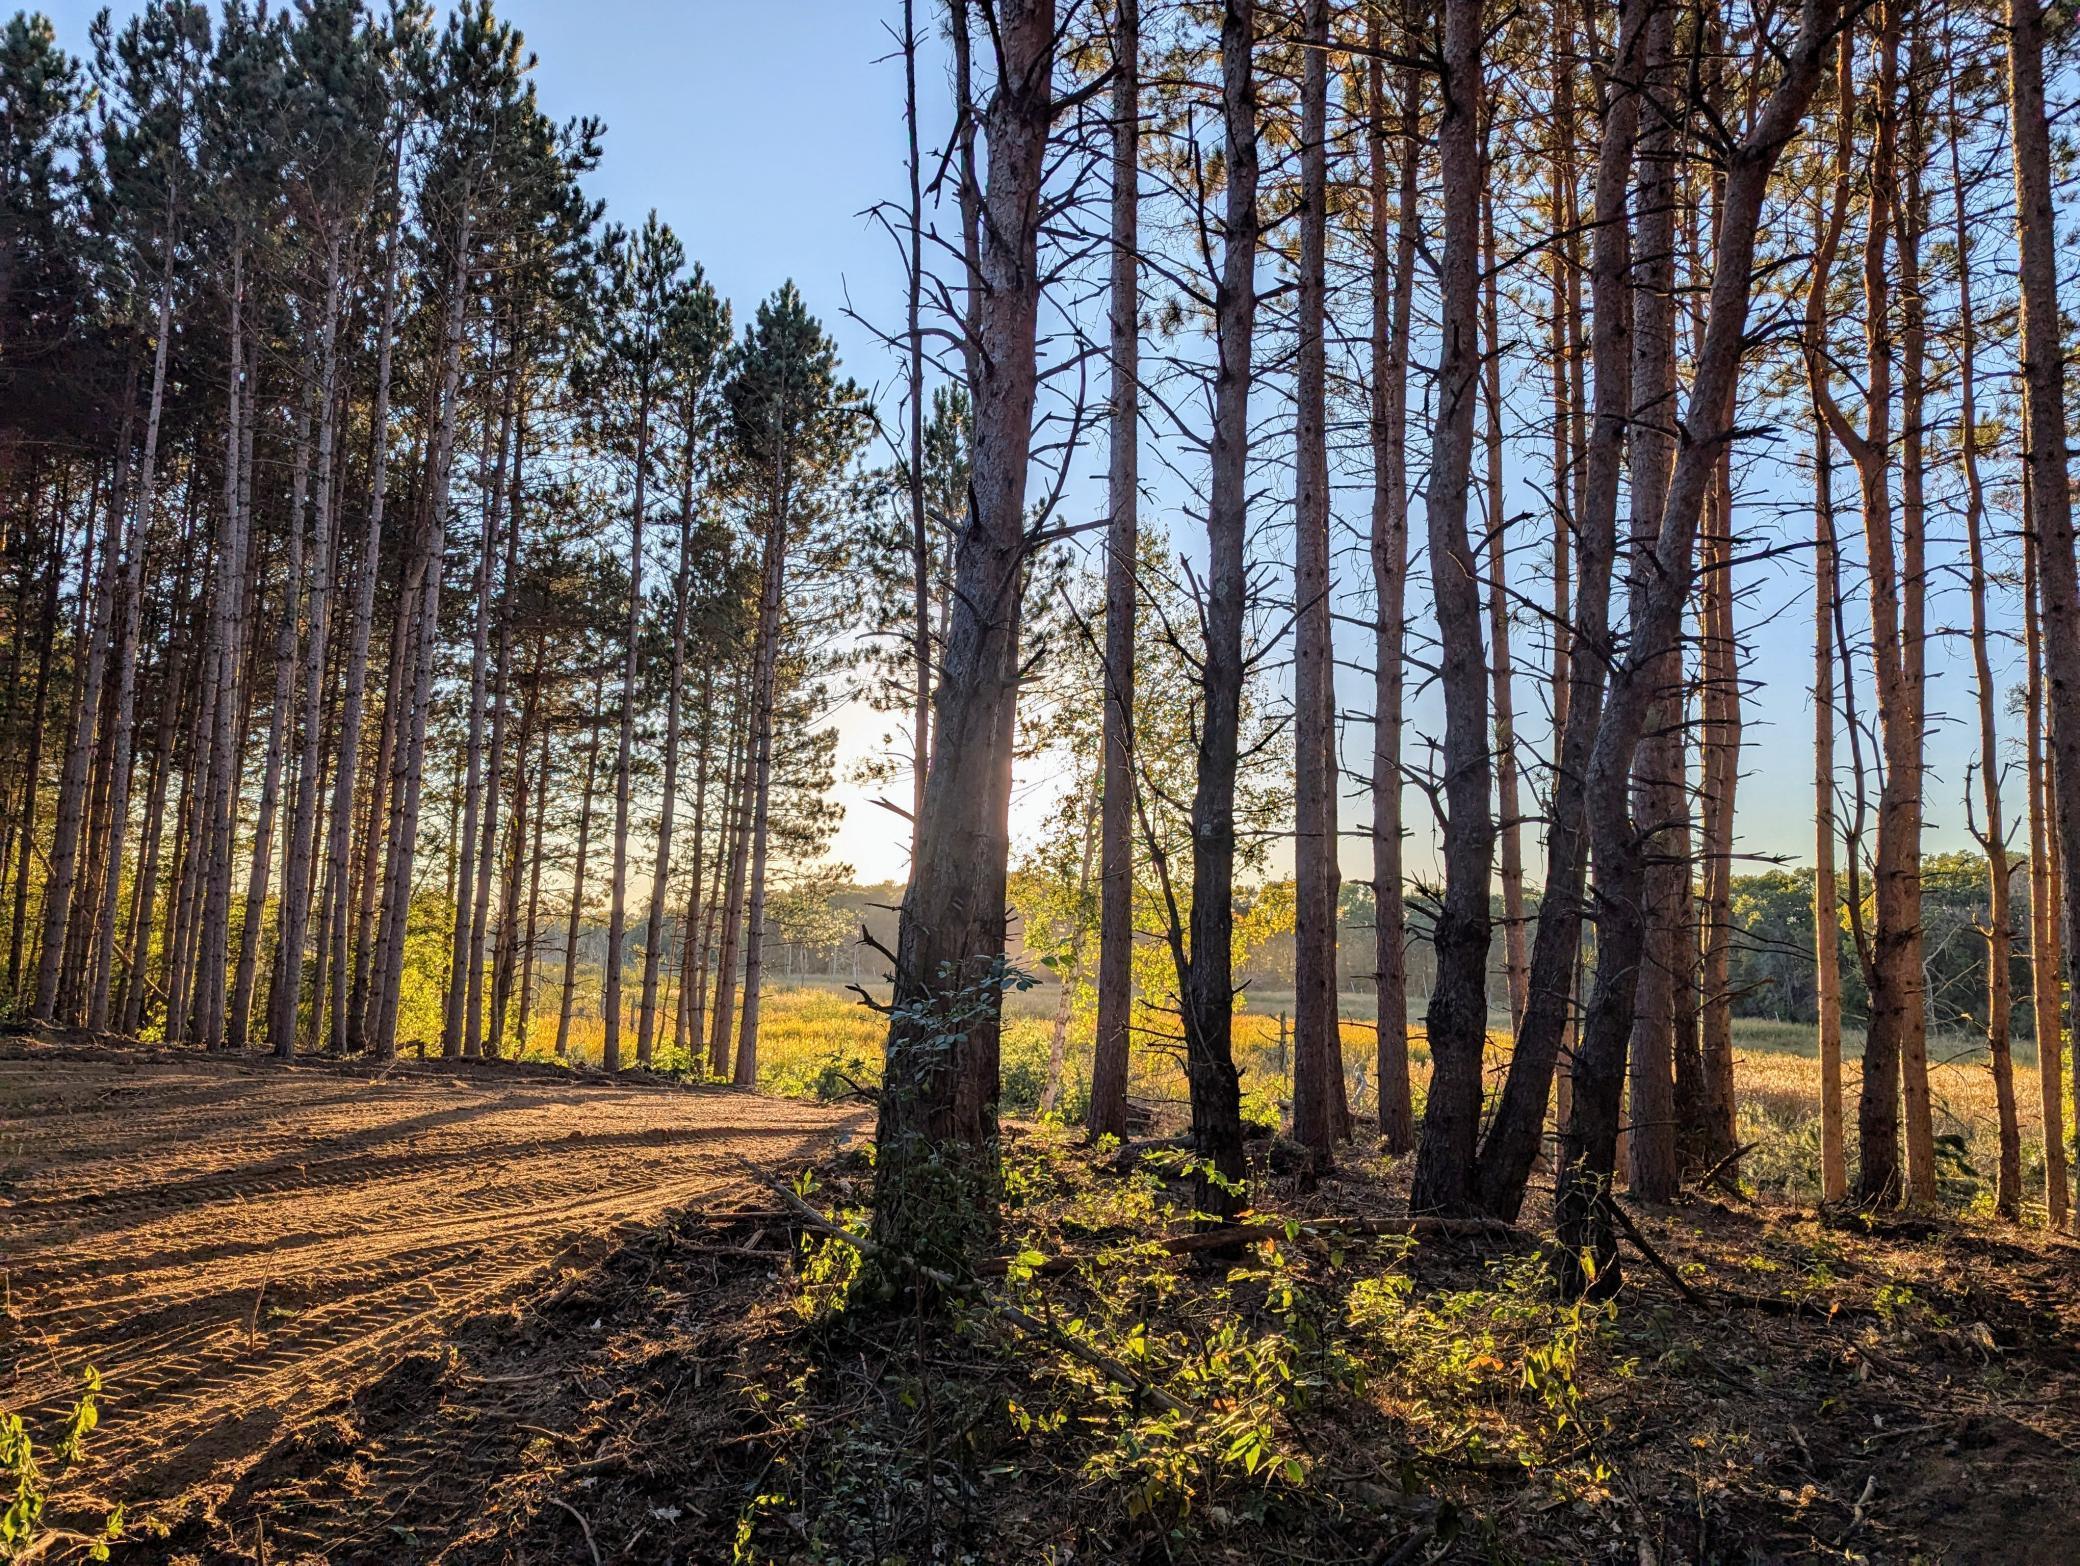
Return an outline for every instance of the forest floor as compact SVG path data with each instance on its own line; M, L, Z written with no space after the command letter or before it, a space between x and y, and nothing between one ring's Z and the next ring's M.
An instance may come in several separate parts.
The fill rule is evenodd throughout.
M862 1128L860 1113L710 1089L603 1079L495 1062L352 1067L0 1037L0 1262L6 1282L0 1325L0 1403L42 1434L71 1407L89 1365L105 1384L87 1463L65 1476L68 1508L126 1503L135 1558L160 1558L191 1535L211 1553L278 1561L333 1548L341 1518L310 1534L240 1501L255 1462L298 1441L325 1410L417 1384L412 1356L458 1332L524 1321L589 1278L606 1257L669 1214L755 1202L739 1158L796 1165ZM395 1442L363 1454L357 1509L389 1544L368 1558L411 1558L379 1519L429 1484L438 1493L449 1452Z
M1253 1194L1270 1227L1227 1258L1172 1254L1159 1240L1190 1233L1178 1169L1160 1157L1096 1157L1065 1130L1009 1128L1002 1263L935 1322L853 1297L854 1248L818 1232L735 1156L782 1176L839 1225L864 1233L862 1115L733 1095L602 1084L499 1065L372 1072L20 1044L0 1050L0 1178L11 1270L8 1406L49 1418L87 1358L106 1375L105 1420L61 1499L74 1519L126 1499L132 1540L116 1560L561 1566L565 1563L1292 1562L1409 1566L1420 1561L2066 1563L2080 1506L2080 1247L2061 1236L1954 1215L1913 1219L1830 1213L1721 1189L1627 1212L1680 1284L1628 1247L1623 1291L1608 1308L1565 1306L1546 1287L1541 1192L1514 1233L1436 1238L1363 1234L1404 1212L1408 1163L1357 1150L1308 1190L1279 1143L1254 1145Z

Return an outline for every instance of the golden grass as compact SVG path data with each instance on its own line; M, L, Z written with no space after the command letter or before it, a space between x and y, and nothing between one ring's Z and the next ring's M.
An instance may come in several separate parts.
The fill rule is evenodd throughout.
M1735 1022L1739 1138L1754 1145L1741 1169L1749 1184L1800 1201L1817 1195L1820 1090L1816 1040L1810 1027L1744 1020ZM829 985L770 989L763 997L758 1073L762 1090L795 1096L834 1097L877 1082L886 1022L852 995ZM1983 1045L1956 1034L1931 1037L1931 1086L1946 1195L1961 1206L1987 1205L1997 1158L1997 1108ZM1053 992L1040 991L1009 997L1003 1043L1003 1097L1008 1113L1031 1114L1042 1090L1053 1029ZM1246 1006L1235 1020L1234 1043L1247 1117L1276 1124L1288 1093L1290 1044L1281 1049L1281 1018ZM1185 1086L1174 1018L1144 1013L1131 1065L1130 1092L1138 1100L1183 1105ZM2015 1070L2026 1190L2041 1188L2043 1159L2040 1080L2033 1055L2021 1052ZM1340 1030L1352 1109L1363 1120L1375 1111L1375 1031L1371 1021L1346 1018ZM1080 1118L1087 1093L1093 1021L1081 1008L1071 1021L1059 1111L1068 1119ZM599 1018L573 1018L570 1054L578 1062L598 1063L604 1031ZM1860 1039L1849 1039L1843 1091L1853 1163ZM1431 1065L1420 1026L1411 1027L1411 1074L1419 1107ZM1508 1034L1491 1036L1487 1071L1491 1090L1500 1086L1509 1058ZM534 1019L527 1055L545 1058L555 1034L552 1012ZM656 1058L659 1069L701 1076L685 1050L663 1048ZM624 1031L624 1059L633 1051L633 1027Z

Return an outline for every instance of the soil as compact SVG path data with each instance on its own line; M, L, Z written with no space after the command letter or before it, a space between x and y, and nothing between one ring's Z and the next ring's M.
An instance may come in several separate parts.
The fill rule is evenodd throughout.
M256 1543L273 1519L244 1505L256 1461L326 1438L325 1412L425 1392L424 1351L486 1321L512 1322L574 1288L614 1248L674 1213L756 1205L761 1196L739 1160L787 1169L864 1130L862 1114L730 1092L476 1062L361 1069L15 1038L0 1044L0 1250L7 1290L0 1328L0 1403L46 1429L75 1399L83 1367L93 1366L107 1385L86 1465L66 1476L66 1504L126 1503L133 1529L172 1535L122 1552L136 1559L180 1553L184 1536L214 1554ZM379 1517L382 1495L410 1487L421 1452L361 1446L364 1509ZM303 1546L329 1556L337 1549L337 1520ZM280 1561L300 1553L289 1538L255 1557ZM417 1557L384 1527L388 1559Z
M864 1112L487 1065L365 1071L35 1045L0 1050L0 1188L11 1290L0 1401L47 1419L90 1361L108 1377L105 1421L62 1499L73 1518L123 1499L133 1527L115 1559L189 1563L701 1566L719 1561L1224 1562L1900 1562L2040 1566L2071 1560L2080 1493L2080 1247L2056 1235L1958 1218L1872 1219L1694 1193L1675 1207L1629 1209L1644 1241L1686 1279L1681 1289L1630 1250L1619 1308L1581 1368L1582 1432L1512 1446L1538 1414L1506 1367L1458 1393L1380 1361L1362 1390L1323 1385L1278 1438L1306 1459L1305 1485L1221 1479L1185 1514L1153 1515L1091 1466L1106 1440L1021 1430L1005 1411L1047 1408L1065 1386L1053 1350L972 1314L957 1329L805 1310L798 1218L737 1157L774 1172L814 1164L819 1209L856 1209L870 1185ZM1483 1299L1544 1231L1539 1198L1517 1237L1404 1244L1306 1229L1310 1217L1403 1211L1406 1164L1353 1156L1318 1182L1281 1179L1261 1148L1260 1206L1294 1220L1281 1266L1322 1302L1385 1270L1408 1273L1416 1304ZM1062 1140L1011 1127L1029 1190L1006 1226L1052 1253L1116 1241L1118 1174ZM1189 1333L1216 1308L1245 1325L1266 1303L1180 1257L1175 1290L1150 1303L1151 1330ZM1063 1319L1100 1309L1103 1271L1051 1275L1027 1303Z

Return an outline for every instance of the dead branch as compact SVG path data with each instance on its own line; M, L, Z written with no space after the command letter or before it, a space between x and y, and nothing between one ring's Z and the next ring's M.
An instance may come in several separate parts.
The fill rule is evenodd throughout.
M589 1523L582 1513L564 1501L552 1496L546 1498L548 1503L568 1513L579 1525L594 1566L601 1566L601 1558L590 1528Z

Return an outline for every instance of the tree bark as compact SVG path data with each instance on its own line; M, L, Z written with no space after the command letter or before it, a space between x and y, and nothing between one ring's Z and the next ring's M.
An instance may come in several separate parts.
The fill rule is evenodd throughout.
M595 677L591 702L583 717L590 731L581 798L579 828L573 868L570 910L566 925L563 975L554 1053L559 1060L567 1057L575 992L579 941L584 912L585 882L592 824L594 795L602 729L597 707L604 676L604 669Z
M1949 74L1949 169L1954 207L1954 234L1957 250L1960 464L1965 486L1965 520L1971 616L1971 646L1977 692L1983 824L1972 823L1969 777L1966 786L1967 816L1987 860L1989 916L1984 930L1987 958L1987 1040L1996 1093L1999 1140L1995 1211L2012 1222L2019 1216L2022 1191L2020 1136L2011 1051L2012 981L2011 861L2002 798L2003 765L1999 749L1996 713L2000 696L1991 665L1984 545L1984 487L1979 465L1980 431L1976 398L1977 326L1972 285L1972 247L1959 145L1961 131L1953 65ZM2056 1116L2056 1094L2045 1099L2050 1116Z
M732 1029L736 1020L738 969L744 907L744 890L750 843L749 819L751 748L740 725L733 733L728 792L730 803L725 819L727 869L717 956L715 997L709 1044L710 1070L717 1079L731 1077ZM734 711L744 712L744 691L740 688Z
M467 206L459 219L444 330L429 508L417 579L406 581L406 599L418 596L418 636L407 704L400 715L391 787L393 798L378 957L381 980L372 997L376 1006L375 1049L382 1059L394 1057L404 951L417 842L427 728L434 695L435 654L439 638L439 610L458 408L460 373L473 225Z
M1139 279L1140 0L1116 0L1113 18L1112 156L1108 509L1101 803L1100 920L1095 1049L1087 1126L1092 1137L1126 1135L1127 1089L1133 999L1134 885L1133 719L1136 696L1136 584L1138 565Z
M929 536L925 489L925 349L922 313L925 284L923 246L924 212L917 75L918 38L914 0L903 0L903 41L909 198L907 243L908 459L906 476L911 527L913 624L911 655L913 665L911 851L913 863L918 850L930 750L933 655L931 628L932 548Z
M64 539L63 496L65 486L62 478L58 486L59 497L51 516L51 552L45 568L37 668L32 699L28 749L24 759L20 832L22 848L16 867L8 956L8 988L11 999L18 1005L21 997L21 976L28 921L28 887L30 862L34 855L53 651L57 641L59 581Z
M534 884L529 899L538 891L540 819L546 799L546 775L537 788L530 790L530 773L535 769L530 757L536 731L543 671L537 666L523 698L514 740L513 800L506 831L507 845L502 855L497 926L493 947L489 1014L482 1052L491 1059L502 1056L508 1011L512 1001L516 969L520 960L521 882L531 863ZM531 947L533 903L530 899L527 944ZM530 827L536 843L536 853L529 855ZM521 1051L524 1055L525 1018L523 1014Z
M1480 357L1478 308L1483 8L1480 0L1446 0L1443 6L1442 113L1438 132L1443 184L1442 352L1425 498L1432 593L1440 634L1440 684L1445 702L1442 857L1445 881L1433 928L1436 976L1426 1022L1433 1066L1410 1202L1414 1213L1453 1213L1472 1208L1488 1014L1487 975L1492 925L1490 894L1495 848L1487 661L1481 628L1480 572L1467 531L1467 505Z
M1846 211L1848 130L1840 132L1835 213L1817 259L1807 314L1809 374L1816 401L1860 474L1868 562L1873 653L1884 769L1874 861L1875 931L1870 967L1871 1001L1859 1111L1860 1163L1856 1190L1865 1202L1934 1200L1932 1148L1921 1149L1910 1125L1905 1173L1899 1162L1900 1100L1903 1064L1923 1025L1919 925L1919 709L1904 651L1899 556L1895 543L1891 479L1893 347L1891 282L1887 258L1894 225L1891 206L1897 169L1899 6L1888 2L1879 11L1876 129L1870 161L1868 226L1863 255L1866 354L1864 431L1853 430L1834 399L1818 339L1826 281ZM1841 98L1846 116L1855 98L1845 40Z
M227 1046L237 1051L245 1049L259 967L259 951L267 893L273 867L273 849L285 751L293 733L305 548L304 519L309 499L312 427L311 392L307 390L299 410L285 546L285 575L273 649L274 676L261 769L261 787L249 865L240 944L226 1029Z
M143 566L157 495L158 461L172 331L176 205L170 189L166 215L167 228L158 301L151 390L149 394L137 508L125 543L124 628L117 654L117 684L112 736L110 827L86 1021L89 1031L99 1032L108 1028L116 949L116 918L128 824L137 665L143 636Z
M776 439L775 470L765 533L751 695L748 903L741 1016L732 1080L737 1087L751 1089L757 1086L757 1044L763 981L771 798L779 662L784 631L783 604L789 542L791 479L785 434Z
M117 579L116 557L129 468L129 418L125 415L114 476L102 514L101 544L95 549L92 505L83 538L90 564L83 570L82 599L87 579L95 582L84 633L78 644L84 654L70 739L62 768L54 835L44 882L43 926L31 1018L45 1024L57 1019L66 940L78 871L83 817L100 720L101 690L107 665Z
M1009 809L1023 572L1028 550L1025 509L1037 383L1040 198L1053 113L1057 32L1054 0L999 0L990 34L998 55L995 86L981 116L989 166L975 257L982 287L973 295L975 441L967 523L956 554L953 609L936 700L936 729L910 882L897 935L894 998L877 1143L875 1234L885 1248L914 1258L960 1253L969 1238L936 1173L960 1165L960 1182L993 1185Z
M1679 640L1665 647L1646 675L1655 688L1636 762L1632 807L1642 829L1645 948L1637 983L1629 1047L1630 1104L1625 1133L1631 1190L1642 1200L1665 1202L1675 1197L1679 1175L1677 1067L1679 995L1694 979L1695 945L1689 940L1691 879L1685 757L1683 651ZM1674 19L1670 8L1657 5L1644 41L1645 126L1639 139L1632 292L1630 617L1637 627L1654 584L1654 560L1676 448L1675 428L1678 414L1675 267L1678 144L1672 74Z
M1294 1136L1314 1152L1318 1168L1331 1158L1343 1126L1339 1093L1342 1077L1336 973L1337 849L1335 822L1336 756L1330 566L1330 506L1327 438L1326 283L1328 176L1327 82L1329 29L1327 0L1307 0L1304 7L1300 143L1301 176L1296 364L1294 745L1295 751L1295 1062L1292 1104Z
M194 1010L196 1036L206 1049L222 1048L226 1035L225 981L228 958L231 885L243 743L241 664L245 641L249 530L243 481L253 400L246 355L243 316L245 282L243 245L233 240L224 488L224 542L218 557L218 582L208 678L217 690L214 720L207 742L208 767L202 819L203 882L198 923Z
M1781 74L1743 137L1730 148L1704 336L1678 431L1678 449L1652 562L1653 577L1630 646L1615 668L1604 718L1590 757L1587 817L1594 840L1601 909L1597 970L1577 1056L1570 1120L1563 1134L1562 1167L1555 1200L1559 1279L1570 1292L1608 1294L1620 1282L1611 1209L1625 1049L1643 945L1643 879L1637 825L1629 819L1627 792L1636 752L1656 690L1653 665L1678 638L1693 573L1696 530L1711 478L1734 435L1735 394L1745 345L1761 207L1778 156L1798 130L1835 37L1836 0L1803 0L1798 36L1779 54Z
M610 878L610 908L602 1003L604 1029L603 1068L611 1073L620 1070L621 997L625 939L629 817L631 808L634 720L642 612L643 546L650 436L651 394L647 379L639 395L634 487L631 521L630 578L614 788L615 805Z
M693 430L689 427L681 475L679 557L674 587L673 634L669 678L667 684L662 787L655 862L648 913L638 1029L637 1059L646 1070L651 1065L655 1035L659 964L663 949L677 796L681 719L680 693L685 667L687 636L687 606L692 593L691 568L692 515L695 471Z
M442 1055L449 1060L476 1053L467 1018L482 1002L470 1003L473 992L480 997L481 942L475 919L476 889L480 876L480 816L496 814L487 804L487 794L495 794L495 781L488 786L484 775L489 689L490 641L505 467L510 452L516 377L509 367L502 409L496 421L485 418L482 472L489 470L490 480L483 490L476 567L460 833L451 845L458 858L443 1025ZM499 363L496 315L487 363Z
M2029 794L2032 1021L2038 1055L2043 1106L2047 1210L2053 1228L2063 1228L2069 1206L2068 1173L2063 1136L2062 1038L2059 900L2057 894L2059 863L2053 835L2054 794L2045 747L2044 683L2036 549L2032 530L2025 528L2023 538L2024 563L2026 772ZM2029 483L2024 477L2025 511L2027 515Z
M1232 1053L1233 870L1236 851L1235 799L1244 677L1243 628L1247 609L1248 407L1257 302L1255 276L1261 225L1258 201L1258 99L1253 60L1256 22L1254 0L1224 0L1220 36L1226 184L1214 313L1216 365L1208 508L1208 574L1202 610L1205 632L1196 785L1192 806L1192 877L1188 945L1180 939L1174 912L1171 939L1178 972L1195 1164L1194 1209L1221 1220L1238 1210L1244 1199L1239 1079Z
M1730 466L1723 463L1709 502L1712 526L1703 543L1705 576L1701 584L1700 665L1702 684L1701 900L1698 908L1701 933L1699 1058L1702 1094L1696 1137L1688 1150L1691 1169L1717 1168L1737 1147L1734 1077L1732 969L1734 828L1741 741L1739 656L1734 616L1734 547Z
M1627 211L1640 114L1639 72L1656 0L1634 0L1624 7L1611 65L1600 84L1602 135L1594 187L1594 226L1590 273L1595 378L1593 423L1583 448L1578 543L1579 586L1570 638L1569 698L1550 810L1544 891L1534 937L1526 1015L1478 1163L1478 1194L1484 1212L1514 1222L1542 1145L1555 1068L1572 1022L1585 907L1583 897L1589 845L1586 809L1588 768L1601 723L1605 673L1612 657L1609 615L1622 459L1633 399L1632 313L1627 302L1631 253Z
M338 413L338 330L342 288L341 239L334 235L328 252L326 313L322 324L319 385L320 413L314 502L310 623L305 650L302 706L303 728L287 868L284 879L272 997L270 1036L275 1054L288 1059L296 1048L305 945L314 879L324 694L339 557L335 526L334 471ZM341 740L342 760L348 751L344 733ZM346 798L350 812L352 796L350 780Z
M688 1048L690 1069L700 1068L704 1050L706 944L703 927L708 916L706 845L710 758L716 727L712 708L714 660L703 660L696 733L696 755L691 847L692 858L690 885L684 921L681 996L675 1012L674 1046Z
M1492 690L1500 885L1503 905L1504 969L1513 1044L1521 1030L1528 1001L1528 926L1525 911L1522 816L1514 719L1514 679L1506 541L1508 517L1504 508L1503 386L1499 275L1501 267L1496 246L1493 205L1493 166L1489 162L1480 200L1483 255L1482 328L1484 343L1482 385L1484 424L1488 620ZM1483 128L1485 162L1488 131Z
M1842 1007L1840 951L1840 905L1835 854L1835 621L1840 590L1832 485L1833 466L1832 437L1825 420L1816 416L1814 430L1815 507L1814 776L1814 909L1816 981L1815 992L1820 1073L1822 1201L1833 1204L1847 1198L1842 1075Z
M1369 184L1372 209L1371 305L1372 436L1374 469L1370 549L1376 596L1371 845L1375 908L1376 1074L1381 1136L1390 1155L1406 1154L1414 1148L1414 1126L1408 1054L1406 920L1402 867L1402 749L1408 536L1407 435L1407 367L1415 268L1422 77L1409 65L1400 70L1398 185L1391 251L1389 245L1389 166L1385 71L1380 56L1382 31L1376 9L1368 21ZM1411 25L1403 46L1412 55L1416 44Z
M486 949L491 940L491 892L506 784L509 689L513 667L512 637L513 593L519 565L523 494L522 477L526 436L525 359L517 343L510 357L505 412L501 415L500 454L494 483L506 493L502 587L497 596L496 634L490 695L490 744L484 779L483 816L474 889L462 887L470 905L468 955L469 984L465 994L463 1047L466 1056L484 1053L486 996L483 978Z
M378 322L375 398L371 418L370 492L360 551L346 657L326 854L328 880L335 890L329 927L320 930L320 943L329 947L332 974L330 1035L334 1048L357 1053L363 1044L361 971L357 962L351 987L349 977L349 868L375 592L379 571L388 468L388 435L399 259L399 215L392 209L385 246L385 268ZM372 843L377 834L383 770L380 761L371 778L368 836ZM280 1050L285 1014L293 1033L293 994L277 1010L276 1046ZM322 1031L314 1014L313 1033Z
M1916 993L1899 1042L1909 1192L1918 1203L1932 1204L1937 1197L1932 1107L1927 1048L1927 993L1921 883L1922 835L1925 816L1926 660L1926 489L1927 308L1919 247L1928 222L1922 174L1928 158L1929 27L1925 10L1913 9L1903 104L1902 193L1892 207L1899 258L1901 378L1899 584L1904 716L1912 744L1899 845L1904 923Z
M533 813L531 848L528 853L528 887L524 931L521 947L516 1038L516 1054L525 1058L531 1041L535 1006L535 970L538 953L544 832L547 819L547 803L555 772L552 756L553 726L545 722L542 726L541 757L537 769L538 783ZM500 1035L494 1029L494 1048Z

